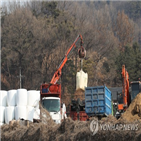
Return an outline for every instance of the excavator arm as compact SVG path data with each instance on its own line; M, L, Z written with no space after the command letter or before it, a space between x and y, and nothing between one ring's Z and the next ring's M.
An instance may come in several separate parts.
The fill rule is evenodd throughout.
M68 50L64 57L57 70L54 74L50 82L50 85L55 84L56 84L60 77L61 77L61 73L62 69L67 61L69 56L73 50L75 47L76 49L76 44L79 39L80 39L80 46L81 46L79 50L79 56L80 58L84 58L85 56L84 51L85 51L82 45L83 44L83 40L82 35L78 35L74 42L73 43Z
M130 103L129 87L129 75L125 67L125 65L122 65L122 73L121 71L122 77L122 93L123 103L118 104L118 110L120 111L121 110L125 111L129 105Z
M129 103L129 75L126 69L125 70L125 65L123 65L122 68L122 76L123 82L122 86L123 86L122 92L123 96L123 101L124 107L127 107Z

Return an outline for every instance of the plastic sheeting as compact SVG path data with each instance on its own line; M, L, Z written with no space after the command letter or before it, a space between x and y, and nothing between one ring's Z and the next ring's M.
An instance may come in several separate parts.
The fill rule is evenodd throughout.
M5 107L4 106L0 106L0 122L3 123L5 122Z
M25 89L19 89L17 90L16 99L16 105L19 106L26 106L27 104L27 90Z
M15 109L15 119L17 120L22 119L27 120L27 107L25 106L16 106Z
M27 107L27 120L32 121L33 123L34 110L35 110L34 107L28 106Z
M76 91L77 89L81 89L85 90L85 87L87 87L88 79L88 74L86 73L82 70L81 69L78 73L77 71L76 78Z
M5 123L9 124L9 121L13 120L14 118L15 120L15 107L13 106L8 106L10 107L6 107L5 110Z
M40 109L36 109L35 107L34 111L34 115L33 118L36 119L40 119Z
M7 91L3 90L0 90L0 106L7 106Z
M28 100L27 105L30 106L37 107L39 104L40 99L40 95L39 91L33 90L31 90L27 92L27 98Z
M16 104L16 96L17 90L9 90L7 93L7 105L10 106L15 106Z

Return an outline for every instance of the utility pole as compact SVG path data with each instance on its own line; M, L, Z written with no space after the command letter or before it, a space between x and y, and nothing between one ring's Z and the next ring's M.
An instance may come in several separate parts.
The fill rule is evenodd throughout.
M19 68L19 72L20 84L20 89L21 87L21 76L22 78L21 73L21 67Z
M21 73L21 67L19 67L19 77L18 75L19 79L19 83L21 89L22 87L22 77L23 77Z

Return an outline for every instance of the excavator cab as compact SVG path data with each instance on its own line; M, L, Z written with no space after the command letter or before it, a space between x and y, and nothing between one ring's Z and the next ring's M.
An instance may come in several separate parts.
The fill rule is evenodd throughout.
M141 92L141 82L139 81L135 81L131 82L131 101L135 98L137 94Z

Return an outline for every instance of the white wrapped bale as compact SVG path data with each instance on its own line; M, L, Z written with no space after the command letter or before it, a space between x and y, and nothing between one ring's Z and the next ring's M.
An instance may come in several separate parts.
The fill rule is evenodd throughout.
M15 119L17 120L22 119L27 120L27 110L26 106L16 106L15 109Z
M17 90L9 90L7 93L7 105L10 106L15 106L16 104L16 98Z
M27 92L27 97L28 101L27 104L28 106L37 107L39 104L40 99L40 95L39 91L33 90L31 90Z
M11 121L15 119L15 107L13 106L8 106L10 107L6 107L5 110L5 123L8 124L9 124L9 121Z
M85 90L85 87L87 87L88 79L88 74L86 73L82 70L79 71L81 72L77 72L76 77L76 91L77 89L81 89Z
M27 106L27 90L25 89L19 89L17 90L16 99L16 105L19 106Z
M7 91L3 90L0 90L0 106L5 106L6 108L7 104Z
M35 111L34 107L30 106L27 106L27 120L34 122L33 121L34 111Z
M5 107L4 106L0 106L0 121L1 123L5 123Z

